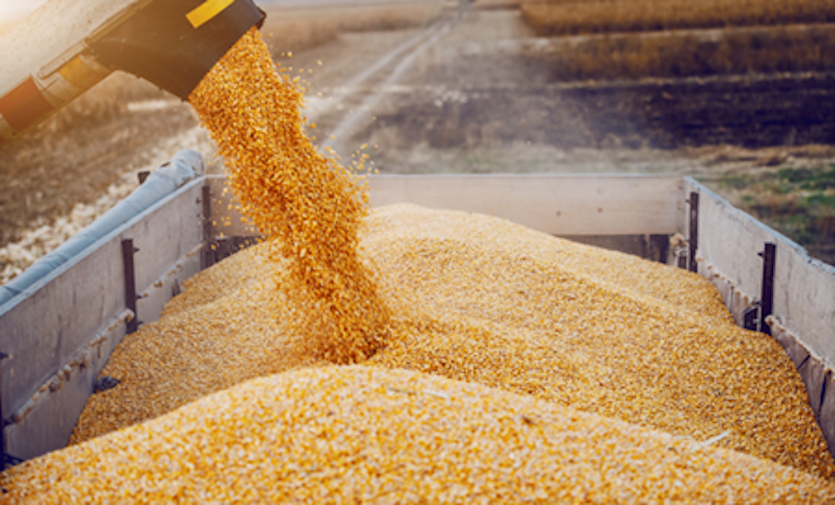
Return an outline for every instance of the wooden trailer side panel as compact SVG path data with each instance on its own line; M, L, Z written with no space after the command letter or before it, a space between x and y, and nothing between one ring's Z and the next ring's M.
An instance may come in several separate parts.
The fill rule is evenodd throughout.
M503 218L549 234L564 236L608 235L673 234L678 230L677 209L681 206L682 182L681 177L633 175L578 175L545 174L541 175L378 175L370 178L371 206L377 206L407 202L433 208L476 212Z
M668 262L668 236L678 231L678 212L684 204L681 197L683 185L682 177L631 175L571 175L559 174L511 175L377 175L369 178L371 207L400 203L413 203L431 208L476 212L503 218L548 233ZM209 233L214 247L209 264L255 242L252 238L260 236L258 230L242 218L232 193L226 190L224 176L207 176L211 194L210 214L212 218Z

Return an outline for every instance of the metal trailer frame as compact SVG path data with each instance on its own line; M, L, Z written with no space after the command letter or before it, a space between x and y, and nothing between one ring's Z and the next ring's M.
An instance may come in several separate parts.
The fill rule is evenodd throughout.
M734 207L690 177L637 175L383 175L370 177L372 207L407 201L429 207L477 212L501 217L550 234L592 241L614 237L638 239L648 245L654 237L668 243L671 236L689 243L689 250L659 247L653 255L667 264L691 267L716 285L739 325L761 325L782 344L806 383L811 403L831 449L835 443L835 388L831 387L835 344L835 268L809 257L803 248ZM19 458L30 458L64 447L109 355L137 321L156 321L165 303L179 292L181 282L242 246L257 241L258 232L240 220L222 176L207 176L194 180L116 230L0 308L0 352L8 357L0 363L0 397L7 452ZM763 286L772 285L770 309Z

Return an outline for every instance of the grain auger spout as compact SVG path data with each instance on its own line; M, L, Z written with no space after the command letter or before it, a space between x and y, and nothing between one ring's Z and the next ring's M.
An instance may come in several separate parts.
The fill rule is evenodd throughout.
M210 69L247 30L263 23L266 14L250 0L84 0L51 0L1 36L0 71L0 149L25 132L33 128L115 70L122 70L146 79L184 100Z

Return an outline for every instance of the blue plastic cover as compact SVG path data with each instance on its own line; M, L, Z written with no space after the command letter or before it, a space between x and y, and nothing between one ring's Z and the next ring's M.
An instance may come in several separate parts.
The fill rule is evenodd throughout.
M201 153L188 149L181 151L151 174L141 186L90 225L57 248L37 261L24 272L0 288L0 314L3 305L98 241L191 180L204 174L204 163Z

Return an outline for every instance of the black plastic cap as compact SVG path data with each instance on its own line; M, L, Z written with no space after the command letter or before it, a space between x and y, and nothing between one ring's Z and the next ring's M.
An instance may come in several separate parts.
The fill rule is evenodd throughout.
M186 15L204 4L206 0L156 0L123 23L89 45L100 63L111 68L125 71L141 77L185 100L217 61L253 26L262 26L266 14L250 0L237 0L204 23L195 28Z

